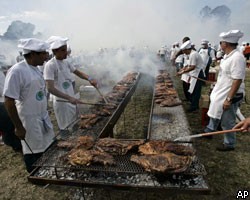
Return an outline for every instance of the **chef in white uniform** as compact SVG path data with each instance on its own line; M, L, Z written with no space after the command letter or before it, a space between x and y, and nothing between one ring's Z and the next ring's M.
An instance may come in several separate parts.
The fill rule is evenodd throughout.
M189 82L190 84L188 92L191 94L191 104L189 109L188 112L194 112L198 110L199 108L199 100L201 95L202 83L201 81L193 77L204 78L203 70L202 69L204 68L204 64L202 59L198 52L192 49L192 44L190 40L189 40L182 44L181 49L188 57L188 64L185 68L181 69L178 73L179 75L188 74L189 78Z
M31 172L33 169L32 165L53 142L54 134L53 128L47 109L46 89L45 88L46 85L42 75L37 66L43 64L46 58L46 51L50 45L40 40L34 38L20 39L18 47L24 50L23 52L25 60L18 63L11 67L7 74L4 87L5 105L9 115L16 129L16 134L22 141L22 148L27 171Z
M44 78L45 78L48 90L53 96L54 94L53 101L53 106L59 129L63 130L69 125L76 120L77 116L76 108L76 104L80 104L83 102L76 98L75 97L74 91L72 83L72 73L83 79L88 80L93 87L97 87L97 81L92 78L86 74L78 70L73 66L66 60L67 56L67 44L68 38L64 38L59 36L52 36L46 41L50 44L50 48L55 56L50 59L46 64L44 71Z
M235 125L236 117L236 113L245 92L245 88L244 84L246 63L244 57L241 52L237 50L238 41L243 35L242 31L236 30L230 30L232 31L220 33L220 37L221 39L220 44L221 48L225 54L223 58L220 63L220 67L216 85L215 85L210 96L210 105L208 113L207 113L210 118L209 123L204 132L216 131L220 122L222 130L227 130L232 129ZM234 132L232 133L224 134L224 140L223 145L218 147L217 150L222 151L230 151L235 149L236 139L236 133Z
M203 70L205 75L205 79L208 80L208 78L210 66L214 66L215 64L216 58L215 54L215 50L210 47L209 45L209 41L206 39L202 39L201 42L201 47L198 51L202 58L205 65L204 64L204 68Z

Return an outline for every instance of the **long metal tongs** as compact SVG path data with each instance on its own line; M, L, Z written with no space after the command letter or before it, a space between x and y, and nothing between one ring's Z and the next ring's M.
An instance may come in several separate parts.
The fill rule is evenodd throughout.
M179 137L175 139L174 140L174 141L187 140L193 138L203 137L208 136L222 134L234 132L239 132L243 130L239 128L240 129L234 129L221 131L211 132L203 133L194 135Z
M31 152L33 154L34 154L31 148L25 139L23 139L28 148Z
M93 105L106 105L106 102L105 104L103 103L93 103L87 102L83 102L80 104ZM70 101L66 100L56 100L57 102L61 102L70 103Z
M99 89L100 88L95 87L100 96L102 97L106 104L108 104L109 103L107 99L105 97L101 92Z

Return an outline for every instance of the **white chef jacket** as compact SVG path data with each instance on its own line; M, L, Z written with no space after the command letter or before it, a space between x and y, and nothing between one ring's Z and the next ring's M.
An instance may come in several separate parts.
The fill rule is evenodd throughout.
M45 80L54 80L54 82L55 88L66 94L73 97L75 95L73 87L71 78L72 78L71 74L76 70L76 68L68 63L66 60L58 60L54 57L45 64L44 75ZM58 101L62 100L66 100L64 99L59 97L53 96L53 106L58 124L60 130L62 130L66 128L69 124L76 120L76 106L70 103L60 102Z
M16 105L19 117L23 125L26 130L25 140L29 145L32 150L32 153L29 148L23 140L22 142L23 154L39 153L44 152L53 141L54 135L53 127L49 116L47 110L47 101L45 87L45 82L41 73L38 68L30 65L24 60L18 63L11 67L7 74L4 87L4 96L12 98L16 100Z
M246 62L244 56L238 50L234 50L229 54L224 56L220 63L219 73L218 75L217 82L211 93L210 98L210 105L208 113L207 112L208 116L213 118L220 119L223 113L223 104L231 88L233 80L235 79L239 79L243 80L237 92L238 93L244 93L245 91L245 87L244 83L245 75Z

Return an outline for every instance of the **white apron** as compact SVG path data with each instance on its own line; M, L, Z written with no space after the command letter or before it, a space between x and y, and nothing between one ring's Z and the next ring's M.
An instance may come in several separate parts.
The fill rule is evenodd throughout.
M189 72L185 73L181 75L181 80L187 83L191 82L190 81L190 79ZM184 66L188 66L189 64L190 63L188 58L187 55L184 55Z
M192 94L196 84L197 80L196 78L190 77L190 86L188 91L191 95ZM189 75L191 76L198 77L201 70L202 69L195 69L191 71L189 71Z
M71 123L76 120L77 114L76 110L76 106L70 103L60 102L56 101L59 100L66 100L55 96L53 98L53 106L59 129L62 130L66 128ZM71 74L69 68L65 65L61 66L56 59L57 58L53 58L58 70L58 82L57 89L64 93L69 95L70 96L74 97L74 91L71 79Z
M16 101L16 105L19 116L21 120L26 131L25 139L32 151L32 153L26 144L23 140L21 141L23 150L23 154L40 153L45 151L53 141L54 136L53 126L50 120L47 110L47 102L45 86L45 82L41 73L36 67L30 66L25 62L27 67L31 69L29 71L31 79L30 85L29 92L25 99L22 101Z

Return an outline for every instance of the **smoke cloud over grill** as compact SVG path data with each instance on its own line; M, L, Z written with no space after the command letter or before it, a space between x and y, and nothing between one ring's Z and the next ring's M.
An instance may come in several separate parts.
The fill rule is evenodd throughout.
M83 1L79 0L69 1L64 0L51 2L50 0L36 1L28 0L21 2L18 0L0 2L0 35L7 36L8 28L12 21L20 20L25 23L33 24L35 27L33 34L35 36L39 35L46 39L52 35L59 35L70 38L69 42L74 54L87 53L89 55L91 51L96 51L101 48L116 49L123 46L128 50L124 51L118 51L113 58L102 57L102 61L107 64L114 60L116 66L123 64L123 67L135 65L135 60L142 65L146 63L151 68L155 68L152 64L155 58L152 61L151 56L147 57L143 56L144 47L148 46L148 50L155 54L162 45L167 45L169 48L173 42L180 41L185 36L189 36L198 48L202 38L206 38L214 44L218 43L218 36L221 31L226 31L230 29L240 29L245 33L249 32L248 18L247 14L250 7L250 2L246 0L232 1L220 0L200 1L194 0L184 1L162 0L157 1L149 0L126 0ZM131 48L139 52L140 56L136 54L133 60L126 58ZM224 14L218 14L217 10L225 10ZM201 15L202 11L208 11L205 15ZM100 59L97 62L92 60L92 64L98 63ZM244 40L248 41L247 35ZM241 12L241 16L237 15ZM117 69L113 68L114 72Z

